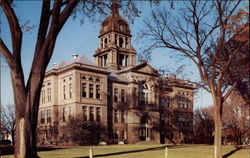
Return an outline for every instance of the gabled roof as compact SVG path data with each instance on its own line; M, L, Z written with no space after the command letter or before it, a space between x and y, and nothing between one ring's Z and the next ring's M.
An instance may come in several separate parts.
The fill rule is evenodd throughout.
M123 69L118 72L118 74L120 74L131 71L131 72L135 72L140 73L148 74L156 76L160 76L160 75L157 70L154 69L151 65L146 62L141 62L143 63L134 66Z
M98 67L95 63L90 60L85 56L83 55L79 55L81 56L76 57L69 61L67 61L69 62L63 61L54 67L54 69L61 69L65 67L74 63L78 63L86 65L94 66Z

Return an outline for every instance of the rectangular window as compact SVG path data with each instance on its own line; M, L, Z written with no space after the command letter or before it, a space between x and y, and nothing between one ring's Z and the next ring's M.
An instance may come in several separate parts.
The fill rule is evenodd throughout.
M89 98L93 98L94 93L93 89L94 91L93 84L89 84Z
M66 120L66 112L65 108L66 107L62 108L62 121L65 122Z
M115 33L115 43L117 47L118 45L117 46L118 41L117 43L118 39L118 37Z
M186 97L185 108L188 109L189 99L187 98Z
M121 139L126 139L126 135L125 130L122 130L121 133Z
M167 97L166 100L166 107L170 107L171 102L170 101L170 97Z
M100 85L96 85L96 99L100 99L100 93L101 93L100 89Z
M51 88L48 88L47 91L48 102L51 102Z
M124 89L122 89L121 92L121 102L125 103L126 93Z
M140 102L141 104L145 104L146 103L145 98L145 94L142 90L140 93Z
M122 110L121 113L121 123L125 123L126 119L126 111Z
M128 38L126 36L125 41L125 48L128 48Z
M96 121L99 122L100 122L101 118L101 108L99 107L97 107L96 112Z
M71 118L71 106L69 106L69 111L68 114L70 120Z
M167 115L166 117L165 115L165 122L167 125L171 125L172 121L171 120L171 115Z
M182 101L181 108L185 108L185 98L182 97L182 99L181 97Z
M182 97L178 97L177 103L179 108L186 108L187 109L188 108L189 100L188 98Z
M64 84L63 89L63 99L66 99L66 86Z
M87 84L86 83L82 83L82 97L86 98L87 96Z
M123 58L125 58L124 55L125 54L119 54L119 65L124 66L125 66L125 59Z
M47 123L51 123L51 109L47 109Z
M114 102L118 102L118 89L116 87L114 90Z
M45 90L42 90L42 103L45 103Z
M177 104L180 109L181 107L181 98L179 97L177 97Z
M125 56L125 66L128 66L128 61L129 63L128 57L130 56L126 55Z
M105 55L103 55L103 66L106 66L107 64L107 54Z
M189 120L190 120L189 116L187 116L184 114L180 114L178 119L180 127L181 126L189 126Z
M145 93L145 104L148 104L149 103L148 94L149 93Z
M118 114L118 110L114 110L114 122L117 123L118 123L119 115Z
M72 98L72 84L70 82L69 87L69 98Z
M45 123L45 110L44 110L42 111L41 112L41 124Z
M82 107L83 116L83 120L86 121L87 121L87 107L85 106Z
M160 105L163 106L165 105L165 100L166 99L162 98L160 100Z
M90 107L89 116L89 121L93 122L94 120L94 107Z

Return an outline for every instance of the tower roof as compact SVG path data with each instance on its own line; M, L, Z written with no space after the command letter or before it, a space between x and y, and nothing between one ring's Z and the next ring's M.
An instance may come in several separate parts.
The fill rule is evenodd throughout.
M110 15L105 19L101 25L100 33L100 37L101 36L109 32L116 32L124 34L131 36L130 33L130 29L127 21L123 16L119 15L119 9L120 5L115 1L117 0L113 0L112 4L111 9L112 10Z

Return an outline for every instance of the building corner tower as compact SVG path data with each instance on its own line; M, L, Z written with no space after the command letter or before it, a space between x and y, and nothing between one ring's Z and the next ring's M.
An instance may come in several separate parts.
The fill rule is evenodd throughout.
M119 4L114 0L112 4L112 10L110 15L105 19L101 25L99 39L99 48L97 48L94 55L96 64L101 67L110 68L118 70L131 66L134 66L136 63L136 52L134 48L132 47L131 43L131 39L132 35L131 35L129 26L127 21L123 16L119 15Z

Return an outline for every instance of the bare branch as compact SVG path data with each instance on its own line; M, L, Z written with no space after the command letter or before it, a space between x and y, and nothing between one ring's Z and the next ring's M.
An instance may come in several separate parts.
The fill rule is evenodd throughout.
M0 51L2 55L3 55L7 62L10 67L12 63L12 59L13 57L11 53L5 44L2 40L1 38L0 41Z
M73 10L79 2L79 0L69 0L66 7L65 7L60 16L59 23L59 28L60 30L65 23L71 14Z
M5 15L9 15L7 16L6 16L8 21L11 33L12 44L13 52L13 57L16 58L20 58L21 49L22 37L22 31L19 24L18 20L14 11L10 5L9 1L3 0L1 0L0 3L5 13Z
M40 23L38 31L37 41L36 45L36 49L35 53L36 52L41 49L42 45L44 42L47 32L49 23L50 15L50 0L43 0L42 10L40 19ZM36 57L36 54L35 55Z
M234 82L234 83L227 92L222 98L223 102L225 102L228 97L229 97L231 93L237 85L237 82Z

